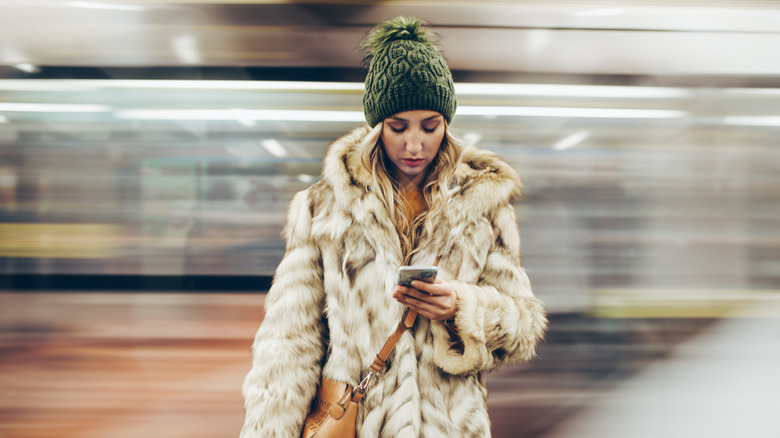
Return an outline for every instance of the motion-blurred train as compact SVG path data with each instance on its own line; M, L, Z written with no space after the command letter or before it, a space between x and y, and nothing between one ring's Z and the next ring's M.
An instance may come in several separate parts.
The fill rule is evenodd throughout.
M776 293L780 287L780 56L780 9L775 2L640 1L605 3L564 1L430 2L158 2L144 1L3 2L0 13L0 287L9 290L48 289L263 291L284 251L280 234L290 197L319 178L321 159L330 141L364 123L361 102L364 72L358 42L374 23L399 14L423 17L437 34L456 81L458 108L452 127L463 137L505 157L524 178L524 197L516 205L523 238L524 263L538 295L553 312L592 312L604 315L649 315L672 310L683 315L716 314L733 301L755 293Z

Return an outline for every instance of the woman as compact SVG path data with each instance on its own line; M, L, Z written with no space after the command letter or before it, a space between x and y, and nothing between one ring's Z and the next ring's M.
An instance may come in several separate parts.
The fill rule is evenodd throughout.
M243 386L247 414L241 437L298 437L322 376L356 385L408 307L419 312L416 324L399 339L383 373L366 391L356 420L358 437L489 437L484 373L504 364L518 363L532 358L546 327L545 311L532 293L528 279L521 266L520 239L512 202L521 184L515 171L495 154L462 145L448 130L456 105L451 75L441 54L429 40L419 21L399 17L376 26L367 39L369 69L363 102L368 126L355 130L332 144L325 156L321 180L293 198L284 232L287 248L265 302L265 317L253 344L253 366ZM411 288L397 286L398 268L403 265L431 265L439 255L439 276L434 284L415 282Z

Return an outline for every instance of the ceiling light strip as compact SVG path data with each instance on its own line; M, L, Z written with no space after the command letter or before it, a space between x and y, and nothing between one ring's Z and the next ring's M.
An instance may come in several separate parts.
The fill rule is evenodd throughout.
M456 115L483 116L491 117L500 116L531 117L590 118L637 119L663 119L688 117L688 112L675 110L658 110L618 108L591 108L569 107L525 107L503 106L465 106L458 108Z
M79 91L103 89L176 89L209 90L250 90L293 91L363 91L364 87L363 83L341 82L285 81L246 81L192 80L109 80L35 79L0 79L0 90L38 91Z
M364 113L360 111L296 110L202 109L164 109L136 109L134 110L120 110L115 113L116 117L121 119L174 120L228 120L249 121L254 120L277 121L347 122L364 122ZM529 117L595 118L634 119L657 119L680 118L688 116L685 111L606 108L542 107L478 106L460 106L456 114L460 116L475 116L496 117L500 116Z
M621 86L577 85L553 84L511 84L489 83L462 83L454 85L457 95L488 95L511 96L538 96L571 97L620 98L687 98L691 96L691 91L683 88L663 87Z
M364 112L360 111L336 111L314 110L258 110L236 109L211 109L189 110L169 110L140 109L136 110L120 110L115 113L116 117L122 119L165 120L233 120L244 121L253 120L278 121L340 122L361 122L365 120Z
M0 102L0 111L13 112L42 112L65 113L79 113L106 112L111 110L110 106L95 104L66 104L44 103L3 102Z
M124 89L186 89L217 90L268 90L291 91L341 91L362 92L365 85L361 82L270 81L168 80L55 80L33 79L0 79L0 89L13 90L72 91L101 88ZM469 83L454 84L457 95L539 96L566 97L640 98L686 98L691 96L691 91L683 88L660 87L544 84Z

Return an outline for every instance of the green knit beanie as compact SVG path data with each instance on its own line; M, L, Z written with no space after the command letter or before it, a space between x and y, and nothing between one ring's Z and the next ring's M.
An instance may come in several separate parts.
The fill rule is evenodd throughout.
M419 19L401 17L397 17L380 24L372 29L363 45L368 51L366 59L369 64L369 69L366 79L363 100L364 111L368 124L372 127L391 115L410 110L429 110L441 113L449 124L456 110L456 98L451 74L442 55L430 40Z

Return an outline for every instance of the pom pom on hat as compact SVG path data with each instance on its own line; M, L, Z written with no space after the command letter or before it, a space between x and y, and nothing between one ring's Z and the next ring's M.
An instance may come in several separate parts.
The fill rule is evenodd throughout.
M362 46L370 50L372 53L384 47L389 43L396 40L404 40L415 41L432 46L428 31L422 27L422 20L403 17L396 17L385 22L381 23L372 29Z
M429 110L441 113L448 122L452 120L456 107L456 100L451 74L443 57L433 43L421 20L412 18L396 17L378 25L372 30L362 45L368 52L366 57L369 67L363 99L364 111L368 124L372 127L386 118L398 113L411 110Z

